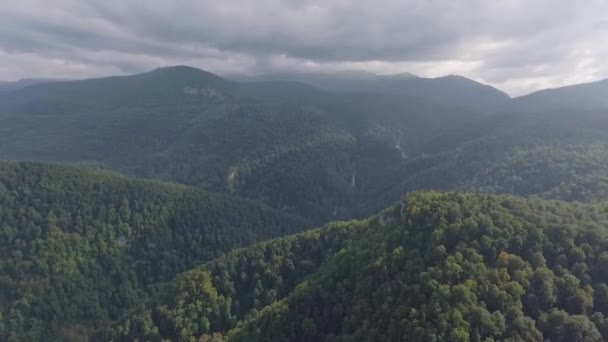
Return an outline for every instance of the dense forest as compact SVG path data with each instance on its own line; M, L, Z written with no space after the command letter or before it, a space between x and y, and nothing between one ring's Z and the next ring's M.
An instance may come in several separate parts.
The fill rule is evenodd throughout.
M401 203L368 220L331 224L321 229L271 241L233 252L177 277L157 300L124 320L114 328L115 339L129 341L134 339L149 340L218 341L228 338L232 341L397 341L402 340L449 341L600 341L608 336L608 281L606 277L608 237L608 204L587 205L503 196L444 193L412 193Z
M330 87L334 92L299 83L285 81L233 82L204 71L187 67L173 67L131 76L64 82L41 83L0 96L0 159L45 160L91 165L133 175L197 186L210 191L228 193L263 202L272 207L305 217L318 225L335 219L364 218L397 201L406 191L436 189L538 195L546 198L586 201L605 197L604 181L608 122L605 110L587 111L566 109L543 113L515 113L489 114L493 110L501 110L506 95L466 79L375 78L363 80L343 79L341 88ZM596 98L603 83L599 83L530 95L528 101L559 97L582 92ZM460 94L471 103L495 104L485 111L449 101L447 93ZM382 84L373 93L368 84ZM535 109L518 104L518 110ZM425 97L413 90L424 90Z
M478 119L473 124L447 133L420 148L418 153L410 157L391 173L376 183L373 190L354 204L361 207L352 211L365 213L382 210L388 203L396 202L405 192L419 190L464 191L469 192L504 193L570 201L591 202L608 199L608 136L604 133L608 127L608 111L588 112L524 113L497 114Z
M0 96L0 160L45 160L93 165L123 173L196 186L212 191L226 192L261 201L271 206L310 218L319 224L335 219L369 215L374 212L352 212L353 203L375 189L378 180L386 178L421 147L450 127L469 122L480 115L477 111L459 106L450 106L425 98L372 93L359 94L326 92L303 84L288 82L236 83L194 68L173 67L132 76L39 84ZM471 96L484 97L473 89L464 88ZM441 87L459 87L449 82Z
M303 230L309 225L305 220L286 215L254 202L222 195L212 194L188 187L133 179L107 172L81 169L38 163L1 162L0 167L0 335L0 340L17 341L35 341L72 338L76 340L89 329L101 327L118 318L128 309L140 303L157 291L159 285L176 275L233 248Z
M301 75L290 78L301 82L264 80L237 82L191 67L170 67L136 75L74 81L43 79L0 84L0 341L401 341L608 341L608 120L604 81L545 91L514 99L496 89L456 75L431 79L410 75Z

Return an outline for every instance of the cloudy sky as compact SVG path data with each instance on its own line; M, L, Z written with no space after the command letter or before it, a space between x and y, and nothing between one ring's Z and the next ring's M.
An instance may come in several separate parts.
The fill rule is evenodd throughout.
M459 74L493 85L515 96L535 90L608 78L608 0L233 0L9 0L0 2L0 80L13 80L25 77L83 78L93 76L134 73L168 65L188 64L221 74L256 74L290 70L307 71L363 69L379 73L410 72L429 77L451 74Z

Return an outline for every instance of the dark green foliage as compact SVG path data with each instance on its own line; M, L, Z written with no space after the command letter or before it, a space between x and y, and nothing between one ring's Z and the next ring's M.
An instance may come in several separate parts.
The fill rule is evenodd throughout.
M606 274L608 239L608 205L583 205L504 196L427 193L416 193L407 196L404 202L367 221L333 224L323 229L273 241L235 252L178 277L156 302L125 320L114 328L115 335L129 341L138 337L155 341L164 338L195 341L202 336L206 339L223 336L232 341L446 341L543 341L599 341L607 337L608 289Z
M353 205L376 191L381 180L394 179L394 174L408 157L449 127L466 123L478 115L470 110L445 106L425 99L381 94L332 94L299 83L275 82L239 84L193 68L176 67L160 69L140 75L38 85L0 97L0 159L43 160L90 164L129 174L202 187L208 190L235 193L307 217L320 224L332 219L369 215L368 211L355 213Z
M94 328L101 328L148 298L161 284L178 274L237 247L303 230L307 223L251 201L208 193L188 187L133 179L107 172L75 169L48 164L0 162L0 310L0 340L19 341L49 340L54 338L80 340Z
M548 199L589 202L608 199L608 137L605 133L608 128L608 112L581 112L577 113L535 113L498 115L480 119L469 125L450 132L418 149L419 153L406 160L400 168L375 185L375 192L370 193L358 203L362 208L354 211L363 212L381 209L383 204L398 200L403 193L415 190L457 190L473 192L508 193L523 196L537 196Z
M223 335L240 320L287 296L303 281L318 270L319 266L336 253L350 244L351 240L365 228L365 224L358 222L334 223L324 228L264 243L245 249L233 252L178 277L165 289L161 298L163 303L151 309L143 310L123 321L115 330L119 340L129 341L137 338L149 340L159 340L164 337L173 340L195 340L200 337L210 338L214 333Z
M355 77L322 77L310 82L339 92L330 92L297 82L233 82L204 71L188 67L171 67L137 75L35 85L0 96L0 159L43 160L90 164L128 174L197 186L212 191L227 192L264 202L269 205L308 218L318 224L333 220L368 216L395 202L407 191L432 189L477 191L541 196L545 198L584 201L608 198L606 178L608 116L605 112L587 113L582 93L596 99L605 82L547 92L531 96L551 105L556 96L578 107L547 108L558 112L482 115L470 107L498 109L507 96L497 90L460 77L429 79L406 76L386 77L362 74ZM509 101L518 104L525 98Z
M583 201L608 198L607 114L569 110L565 112L485 115L454 103L454 96L467 104L471 97L489 100L483 107L506 100L504 94L456 76L431 80L412 77L348 79L347 84L358 83L362 88L347 88L342 90L368 90L375 81L384 86L368 93L329 92L296 82L268 82L236 83L194 68L172 67L132 76L35 85L0 97L0 159L43 160L90 164L124 173L186 184L263 201L270 206L303 216L318 224L333 220L366 217L397 201L404 193L414 190L458 190L540 196L544 198ZM427 97L397 97L394 93L415 95L434 94ZM467 96L448 89L461 89Z
M557 105L561 112L484 115L468 108L487 109L507 100L503 93L455 76L431 80L411 77L350 79L332 89L366 91L370 93L328 92L295 82L236 83L190 67L173 67L133 76L34 85L0 96L0 159L47 160L89 165L250 198L256 203L181 186L136 180L105 172L29 163L0 163L0 340L80 339L93 334L100 340L133 338L218 341L230 336L237 340L416 340L535 340L592 341L608 336L608 255L605 234L607 209L602 205L580 205L502 197L426 194L410 195L405 203L370 221L343 223L234 252L182 275L163 288L175 275L224 254L227 250L302 230L308 224L257 203L300 215L317 224L375 213L411 191L425 189L499 193L590 203L608 200L608 113L574 111L568 106L586 99L580 95L605 83L539 94L512 102L520 104L540 98ZM574 96L560 101L546 100L565 91ZM596 99L577 108L598 108ZM519 110L547 108L534 105ZM425 95L419 98L394 94Z

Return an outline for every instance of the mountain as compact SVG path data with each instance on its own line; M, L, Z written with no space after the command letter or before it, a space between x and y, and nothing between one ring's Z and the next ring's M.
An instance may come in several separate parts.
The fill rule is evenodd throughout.
M509 111L552 111L595 110L603 110L608 109L608 99L605 94L608 94L608 79L596 82L576 85L553 89L542 90L528 95L515 98L507 105L504 110Z
M415 193L407 196L403 202L366 221L333 223L321 229L271 241L233 252L179 276L166 287L160 296L110 329L98 333L100 338L113 338L120 341L147 340L260 341L362 341L473 341L496 340L527 341L601 341L608 337L608 280L606 276L608 236L605 227L608 222L607 204L586 205L503 196L450 193Z
M608 111L594 112L577 111L561 113L520 113L500 114L483 117L471 124L447 133L418 149L419 154L413 155L391 174L384 177L384 184L376 183L376 192L367 193L367 198L357 203L365 208L354 211L367 212L381 209L383 204L398 200L406 192L418 190L454 190L493 193L508 193L523 196L537 196L548 199L588 202L608 200L608 138L605 133L608 128Z
M0 164L0 341L108 340L297 341L402 340L439 341L599 341L608 338L608 232L608 112L589 99L581 108L532 106L500 112L523 99L512 99L492 88L458 76L428 79L407 75L381 76L352 70L321 79L324 84L303 80L236 82L193 67L177 66L129 76L35 84L0 95L0 160L18 160ZM560 95L565 102L597 97L597 84L590 89L575 87ZM329 223L321 229L303 232L306 228L336 220L366 217L394 204L368 220ZM419 190L458 191L451 193L423 192ZM62 164L23 161L54 161Z
M337 79L344 80L377 80L381 79L408 78L414 78L419 77L411 73L406 72L395 74L380 75L375 73L363 70L353 69L351 70L342 70L331 72L296 72L275 72L251 76L241 75L237 74L233 75L226 75L227 78L237 80L243 82L257 82L274 81L278 80L283 81L300 82L308 84L333 80Z
M236 85L215 75L202 70L185 66L159 68L150 72L129 76L118 76L72 81L68 81L38 84L32 87L5 96L1 99L4 105L21 106L37 102L48 102L58 104L71 104L105 106L110 106L114 103L125 105L136 104L140 105L184 101L188 103L196 102L202 98L221 98L223 94L233 89Z
M465 108L448 106L422 98L370 93L333 93L295 82L240 83L229 81L207 72L189 67L169 67L137 75L37 85L0 97L0 159L17 160L41 160L90 164L132 175L188 184L214 191L227 192L262 201L274 207L313 219L320 224L330 219L369 215L351 212L352 203L375 188L376 182L385 178L384 174L398 168L408 156L449 128L465 124L480 114Z
M467 107L477 110L486 111L505 104L509 101L510 97L505 93L490 86L479 83L461 76L452 75L438 78L424 78L408 73L393 75L387 75L339 73L316 74L294 73L292 74L281 74L261 76L257 80L283 80L296 81L309 84L319 88L331 91L350 92L380 93L413 97L421 97L428 98L443 104Z
M139 75L35 85L0 97L0 160L45 160L92 165L136 176L176 182L253 199L322 224L330 220L366 217L398 200L406 192L418 190L455 190L512 194L575 201L590 201L608 198L608 182L604 176L608 170L608 142L604 133L608 128L608 112L579 110L536 113L510 113L486 115L481 112L424 98L372 92L331 92L301 83L288 81L234 82L195 68L170 66ZM459 77L448 77L444 81L462 82Z
M255 202L218 194L213 194L189 187L135 179L104 171L68 167L42 163L16 162L0 162L0 303L0 341L71 340L71 336L104 326L117 319L155 293L162 283L178 274L234 248L300 231L309 226L306 221L277 211Z
M423 97L410 97L384 93L329 92L310 85L291 81L235 82L198 69L183 66L164 68L137 75L37 85L0 97L0 159L19 160L45 160L92 165L136 176L176 182L253 199L321 224L330 220L366 217L398 200L406 192L418 190L455 190L512 194L575 201L590 201L608 199L608 182L604 176L608 170L607 112L578 110L537 113L509 113L489 115L463 107L434 101ZM447 83L464 81L457 77L447 77ZM399 83L412 80L399 78Z
M6 82L0 81L0 93L12 92L13 91L28 87L33 85L47 83L59 82L60 80L56 79L42 78L32 78L28 79L22 79L17 81L11 82Z

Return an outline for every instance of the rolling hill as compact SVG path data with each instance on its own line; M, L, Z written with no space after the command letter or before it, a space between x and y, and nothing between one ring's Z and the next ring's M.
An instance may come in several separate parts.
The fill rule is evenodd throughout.
M98 336L120 340L159 340L163 338L175 340L232 341L342 341L351 340L402 341L481 341L485 340L558 341L600 341L608 336L608 287L606 278L608 233L605 228L608 221L607 204L587 205L503 196L448 193L415 193L407 196L403 202L366 221L333 223L321 229L271 241L233 252L177 277L157 299Z
M255 202L223 195L208 193L189 187L135 179L104 171L68 167L42 163L16 162L0 162L0 321L0 341L67 340L70 336L109 324L156 292L160 285L177 274L238 247L302 230L310 226L305 220L285 214Z

